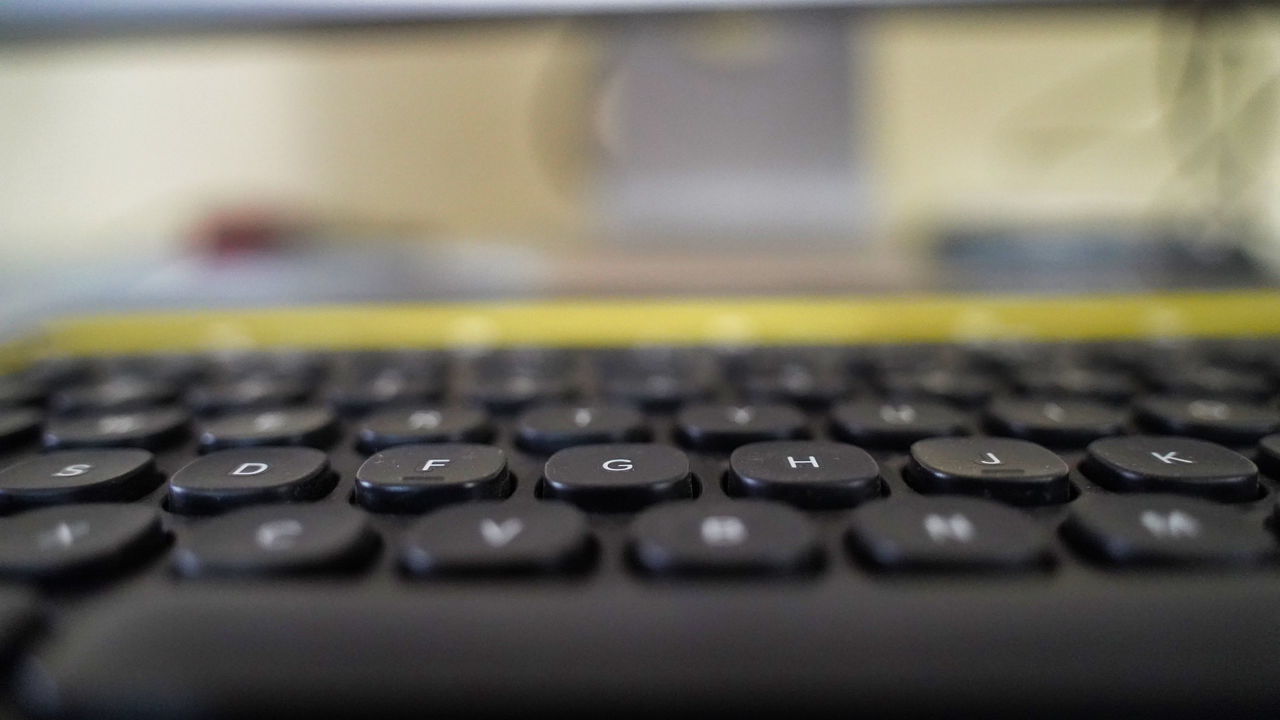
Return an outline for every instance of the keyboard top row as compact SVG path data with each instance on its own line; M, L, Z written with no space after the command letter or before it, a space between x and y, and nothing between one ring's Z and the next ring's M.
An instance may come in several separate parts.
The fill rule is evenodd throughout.
M1005 394L1124 402L1144 394L1202 395L1244 401L1268 401L1280 390L1280 354L1270 342L1208 344L1096 343L1052 345L1009 344L967 348L934 345L837 348L694 349L506 350L475 354L416 351L324 353L297 352L50 359L22 372L0 375L0 406L39 405L59 415L180 403L202 414L315 400L356 415L390 402L460 401L503 413L540 402L586 397L637 404L651 411L687 403L732 398L820 405L863 395L935 399L959 405L976 405Z

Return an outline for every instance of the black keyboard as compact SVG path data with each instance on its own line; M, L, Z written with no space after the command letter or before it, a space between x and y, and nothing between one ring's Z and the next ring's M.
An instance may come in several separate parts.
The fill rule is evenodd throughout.
M932 344L846 347L523 349L476 351L273 352L54 359L0 377L0 644L8 671L4 705L17 717L474 716L574 715L659 717L670 712L863 716L1280 717L1280 546L1274 526L1280 466L1280 341L1260 339L1162 342Z

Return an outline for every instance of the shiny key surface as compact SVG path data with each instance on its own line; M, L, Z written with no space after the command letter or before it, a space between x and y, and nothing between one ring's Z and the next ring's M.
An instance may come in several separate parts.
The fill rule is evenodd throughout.
M501 450L491 446L463 443L401 445L378 452L363 462L356 472L354 498L356 502L371 510L389 512L417 512L448 503L501 497L510 491L511 483L506 454Z
M864 450L848 444L825 441L773 441L744 445L731 453L725 487L730 495L778 500L809 508L849 507L881 494L880 468L874 458Z
M181 468L169 479L167 487L167 508L173 512L187 514L212 514L251 504L313 500L328 493L335 483L326 454L315 449L288 447L263 447L220 450L197 458Z
M911 446L908 472L914 487L925 493L936 494L966 494L979 495L1018 504L1037 504L1063 502L1070 497L1069 468L1062 459L1042 446L1023 440L990 437L935 438L918 441Z
M1117 491L1138 491L1184 493L1230 501L1256 500L1260 492L1257 468L1247 457L1217 444L1185 437L1136 435L1099 440L1089 445L1082 470L1097 482Z
M684 452L669 446L631 443L622 444L585 445L561 450L547 459L543 469L541 489L543 497L567 501L589 510L632 510L661 501L692 497L695 489L688 457Z
M162 481L155 468L154 457L150 452L138 449L91 449L55 451L0 468L0 508L6 511L43 505L95 501L135 501Z

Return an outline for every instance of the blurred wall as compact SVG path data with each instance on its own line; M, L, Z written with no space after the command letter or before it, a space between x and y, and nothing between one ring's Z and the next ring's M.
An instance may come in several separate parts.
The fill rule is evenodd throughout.
M432 29L68 41L0 47L0 242L7 258L90 252L125 242L142 252L172 243L212 209L253 204L294 212L361 233L425 232L507 234L550 231L578 226L582 211L574 184L581 175L584 87L593 70L588 43L565 33L565 23L538 22L519 26L447 25Z
M1276 140L1280 135L1280 10L1263 4L1233 8L1225 3L1215 7L1135 7L887 14L880 19L869 61L876 99L870 148L882 180L876 185L894 234L928 237L949 226L1011 224L1135 225L1155 223L1206 235L1239 233L1238 221L1263 221L1279 209Z
M549 20L509 25L458 24L395 30L73 41L0 47L0 252L11 262L57 255L83 257L125 241L142 253L167 247L211 208L255 202L287 208L356 230L575 241L594 227L593 165L611 126L602 92L609 51L607 27ZM865 150L880 238L926 239L953 223L1196 218L1277 215L1274 85L1280 54L1280 12L1262 6L1217 35L1226 55L1214 56L1195 17L1150 9L901 12L855 16L857 35L848 60L859 91L861 126L850 128L850 139Z

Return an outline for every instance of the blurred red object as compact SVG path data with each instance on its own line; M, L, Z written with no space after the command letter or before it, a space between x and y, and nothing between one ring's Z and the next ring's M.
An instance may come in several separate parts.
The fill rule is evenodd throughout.
M214 256L228 256L279 250L290 244L303 232L304 224L296 214L276 208L258 207L240 207L215 210L199 222L193 233L194 249L203 254Z

